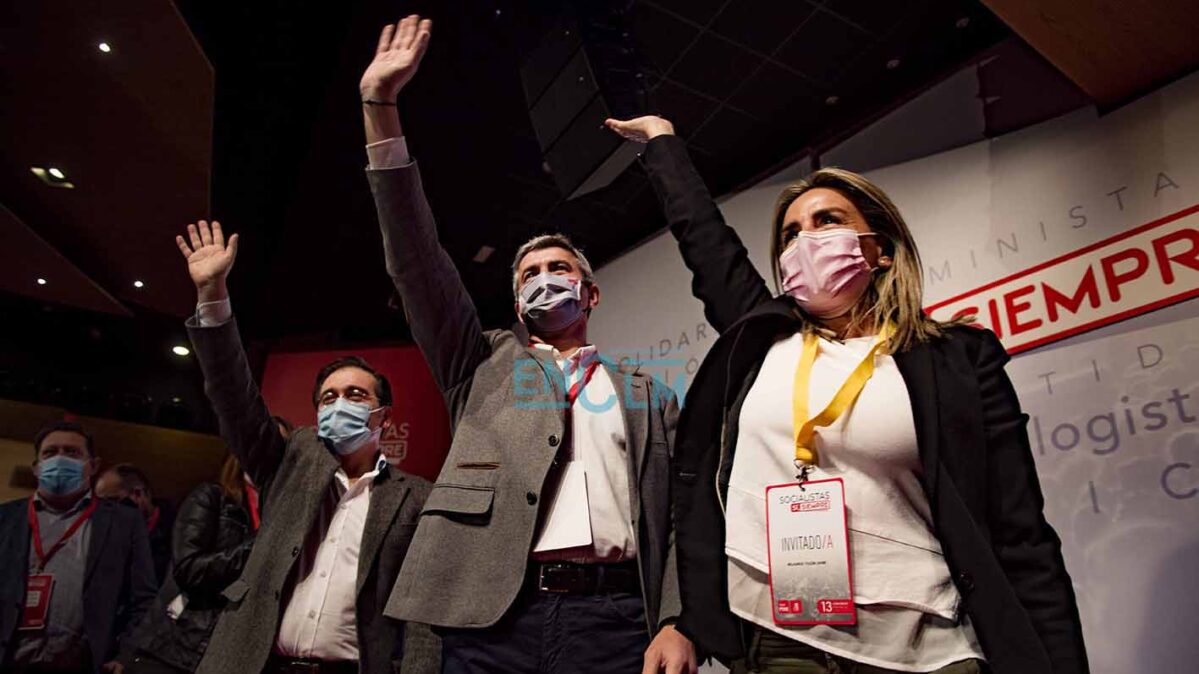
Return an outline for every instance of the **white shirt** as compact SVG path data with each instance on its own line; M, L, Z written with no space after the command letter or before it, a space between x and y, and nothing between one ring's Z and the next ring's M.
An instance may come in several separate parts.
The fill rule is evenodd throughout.
M636 538L632 526L631 498L628 475L629 468L627 443L623 414L613 383L606 369L598 365L591 379L582 390L571 408L571 446L563 449L563 460L583 461L586 477L586 498L591 525L592 545L589 549L575 548L534 553L532 557L540 561L561 560L584 563L625 561L636 558ZM568 358L549 344L534 344L535 348L550 351L565 375L568 387L583 377L588 366L600 357L593 345L583 346ZM554 515L551 507L544 515L545 520ZM552 493L552 485L547 485L545 492Z
M381 455L374 470L363 475L352 484L344 471L339 468L325 495L317 520L307 536L295 575L295 583L281 621L276 642L276 651L288 657L355 661L359 660L356 608L356 590L361 542L370 502L371 489L374 479L388 464Z
M738 442L728 489L726 528L730 606L735 614L758 625L833 654L877 667L910 672L928 672L964 659L984 657L965 615L958 623L960 598L933 531L929 504L920 482L921 467L910 400L903 378L891 356L877 355L874 373L855 403L831 426L817 430L818 466L808 479L843 478L846 493L854 598L859 622L856 627L813 626L783 627L774 624L768 580L764 490L769 485L795 482L793 388L804 336L797 334L773 344L741 409ZM873 345L873 336L839 343L821 339L810 379L810 415L821 411Z
M628 453L623 414L613 383L604 367L599 367L571 409L573 447L562 448L566 460L582 460L586 473L586 497L592 532L591 548L574 548L533 553L532 558L542 561L561 560L584 563L625 561L636 558L636 536L632 526L632 507L628 473ZM397 168L411 163L405 138L386 139L366 146L370 170ZM568 385L581 377L591 359L599 357L594 345L584 346L568 359L549 344L534 344L536 348L552 351L555 361L567 376ZM552 506L543 515L541 525L554 514ZM553 493L555 485L547 485L543 492Z

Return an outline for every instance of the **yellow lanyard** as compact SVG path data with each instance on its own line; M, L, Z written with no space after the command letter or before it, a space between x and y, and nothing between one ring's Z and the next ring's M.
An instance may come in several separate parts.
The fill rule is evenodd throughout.
M886 344L891 332L890 324L885 324L879 333L873 346L845 381L822 412L812 417L808 417L810 378L817 352L819 338L811 333L805 335L801 360L796 370L794 384L793 422L795 430L795 461L802 481L811 467L817 464L815 437L817 427L829 427L854 403L873 373L875 357L880 348Z

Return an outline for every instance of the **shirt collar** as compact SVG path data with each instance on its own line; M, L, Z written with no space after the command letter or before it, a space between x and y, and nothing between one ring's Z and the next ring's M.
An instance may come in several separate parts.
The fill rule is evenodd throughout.
M59 511L55 510L41 497L40 492L35 491L33 495L33 501L37 510L42 511L46 511L58 514L70 514L82 510L94 497L94 493L90 490L85 493L70 507L64 511Z
M597 347L591 343L583 346L578 349L569 357L564 356L556 347L545 343L536 342L531 345L535 348L546 351L550 351L556 360L569 360L577 362L581 364L588 364L599 355Z
M379 476L382 472L390 466L382 452L377 453L375 466L373 470L363 474L358 480L359 483L363 481L372 481ZM349 478L343 468L339 467L335 474L336 478L342 487L348 488L349 484Z

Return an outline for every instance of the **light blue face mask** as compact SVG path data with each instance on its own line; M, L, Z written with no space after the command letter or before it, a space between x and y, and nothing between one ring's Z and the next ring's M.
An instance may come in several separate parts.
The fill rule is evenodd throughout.
M84 467L86 462L61 455L57 455L40 461L38 465L38 475L39 489L50 495L61 496L76 493L85 487Z
M369 424L370 415L381 408L372 409L366 403L355 403L339 397L335 402L318 409L318 436L326 441L336 453L343 456L353 454L371 441L377 442L381 435L382 427L371 430Z

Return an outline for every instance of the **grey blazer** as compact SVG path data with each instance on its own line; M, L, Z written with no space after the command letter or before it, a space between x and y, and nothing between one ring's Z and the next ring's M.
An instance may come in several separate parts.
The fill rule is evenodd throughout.
M214 631L197 673L261 672L271 652L304 541L319 514L322 499L340 465L311 428L300 428L287 442L282 438L251 376L234 320L220 326L201 328L189 322L188 331L205 378L205 389L219 420L222 437L267 498L262 507L262 523L243 573L222 593L228 603ZM365 674L389 674L402 668L403 673L439 671L440 645L426 625L405 624L384 617L383 610L410 543L417 517L431 487L426 480L386 467L374 482L361 546L357 582L357 627L361 671Z
M368 171L381 225L388 270L402 299L415 340L425 356L450 411L454 442L425 506L409 554L385 611L388 616L448 627L486 627L495 624L511 606L522 585L542 499L564 435L565 392L559 368L547 353L529 347L529 335L519 323L509 330L482 331L474 305L448 255L441 246L415 163L400 168ZM670 388L634 370L604 362L618 393L628 444L629 492L649 633L680 612L674 555L670 492L671 454L679 405Z
M92 653L93 669L98 672L102 664L116 658L122 641L153 602L156 590L153 567L145 524L137 509L102 499L91 519L83 588L84 628ZM15 646L16 630L24 603L31 536L27 511L28 498L0 504L0 648L0 665L10 654L9 649Z

